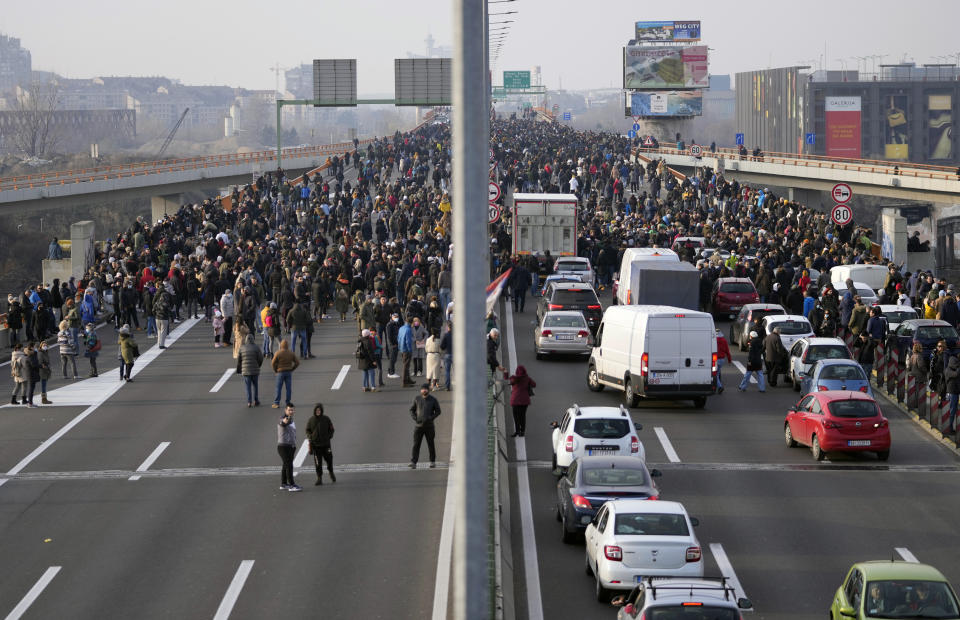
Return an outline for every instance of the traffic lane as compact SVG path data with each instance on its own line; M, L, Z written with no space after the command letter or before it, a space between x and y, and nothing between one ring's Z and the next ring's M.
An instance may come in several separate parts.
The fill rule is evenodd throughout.
M71 420L83 411L86 407L45 407L34 409L19 407L0 409L0 477L16 465L25 457Z
M319 609L330 610L331 617L427 617L431 610L446 477L443 471L422 472L345 474L340 482L293 493L278 490L279 476L151 480L147 485L116 481L26 483L43 488L36 500L21 508L19 518L0 532L0 561L4 574L18 576L0 582L0 601L18 601L48 566L63 566L62 571L31 608L28 617L101 618L105 616L147 618L212 617L241 561L251 559L256 562L231 618L306 617ZM350 523L350 535L344 536L343 523ZM378 596L368 596L372 585Z

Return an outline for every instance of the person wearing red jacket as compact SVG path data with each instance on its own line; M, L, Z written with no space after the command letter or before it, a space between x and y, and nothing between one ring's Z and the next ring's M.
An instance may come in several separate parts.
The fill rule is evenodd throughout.
M726 363L732 363L732 356L727 341L719 330L716 331L717 349L717 372L716 377L717 393L722 394L724 390L721 378L721 372L722 366Z
M512 409L515 431L511 437L525 436L526 418L526 412L531 400L536 383L528 374L523 365L518 365L514 375L508 377L508 372L504 370L504 379L508 380L511 386L510 404Z

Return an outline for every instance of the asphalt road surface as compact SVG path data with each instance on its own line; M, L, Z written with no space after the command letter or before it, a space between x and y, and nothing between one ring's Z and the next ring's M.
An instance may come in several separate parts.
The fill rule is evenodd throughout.
M745 595L754 603L753 617L779 620L822 619L827 614L834 593L852 563L869 559L912 558L938 567L954 583L960 583L960 566L955 551L960 545L956 515L960 513L960 460L882 397L878 399L891 424L893 443L889 462L881 463L871 453L861 456L829 455L827 461L816 464L807 448L786 448L782 436L785 411L800 396L783 382L761 394L753 383L745 394L735 389L743 375L734 365L723 367L724 393L710 398L705 409L696 411L689 401L643 401L631 414L644 427L639 436L645 447L648 464L664 472L658 482L662 499L682 502L701 521L696 533L703 547L706 575L735 574ZM552 420L559 420L570 404L618 406L623 394L608 388L597 394L586 389L586 358L535 359L532 342L536 308L528 296L525 313L514 314L505 307L500 327L513 325L515 349L504 357L525 366L538 385L528 416L526 438L517 438L511 458L526 452L534 542L525 549L522 522L515 510L513 521L518 617L540 604L545 618L613 618L617 610L594 600L593 578L584 575L584 543L563 544L555 515L557 479L550 469ZM525 554L536 554L539 584L523 569ZM511 477L514 506L525 500ZM745 354L734 352L734 359L746 363ZM718 325L726 335L728 323L720 320Z
M0 408L0 574L0 616L31 618L427 618L449 607L445 589L434 591L449 576L441 549L453 411L447 392L437 393L444 411L437 426L438 469L426 469L426 445L417 471L408 470L413 426L407 411L416 392L388 378L384 391L364 394L353 354L357 324L330 320L316 326L312 349L317 358L304 361L293 377L293 397L300 443L314 403L321 400L337 428L332 447L339 481L316 487L311 456L297 474L303 493L281 491L275 429L280 411L271 408L274 375L265 361L260 382L262 407L249 409L230 349L215 349L210 324L190 320L175 327L178 340L162 352L141 332L134 332L142 351L132 384L120 384L112 327L102 327L101 378L76 382L55 377L48 390L54 406ZM348 368L339 389L332 389L344 366ZM4 366L0 387L12 388Z

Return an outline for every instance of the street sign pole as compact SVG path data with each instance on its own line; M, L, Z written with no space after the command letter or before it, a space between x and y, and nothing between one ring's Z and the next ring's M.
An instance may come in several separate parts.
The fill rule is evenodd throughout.
M486 57L487 3L474 0L454 1L454 53L452 91L453 190L452 237L454 246L453 278L456 319L454 330L454 446L451 466L456 488L453 567L453 617L459 620L490 617L487 555L488 535L487 455L486 372L485 357L470 353L484 348L485 288L487 283L489 254L482 204L483 187L488 183L489 118L490 114L488 75Z

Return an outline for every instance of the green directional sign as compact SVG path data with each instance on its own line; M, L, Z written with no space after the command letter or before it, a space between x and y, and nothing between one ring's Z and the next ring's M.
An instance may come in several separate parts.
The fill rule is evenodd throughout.
M503 71L503 84L505 89L523 89L530 88L531 84L531 71Z

